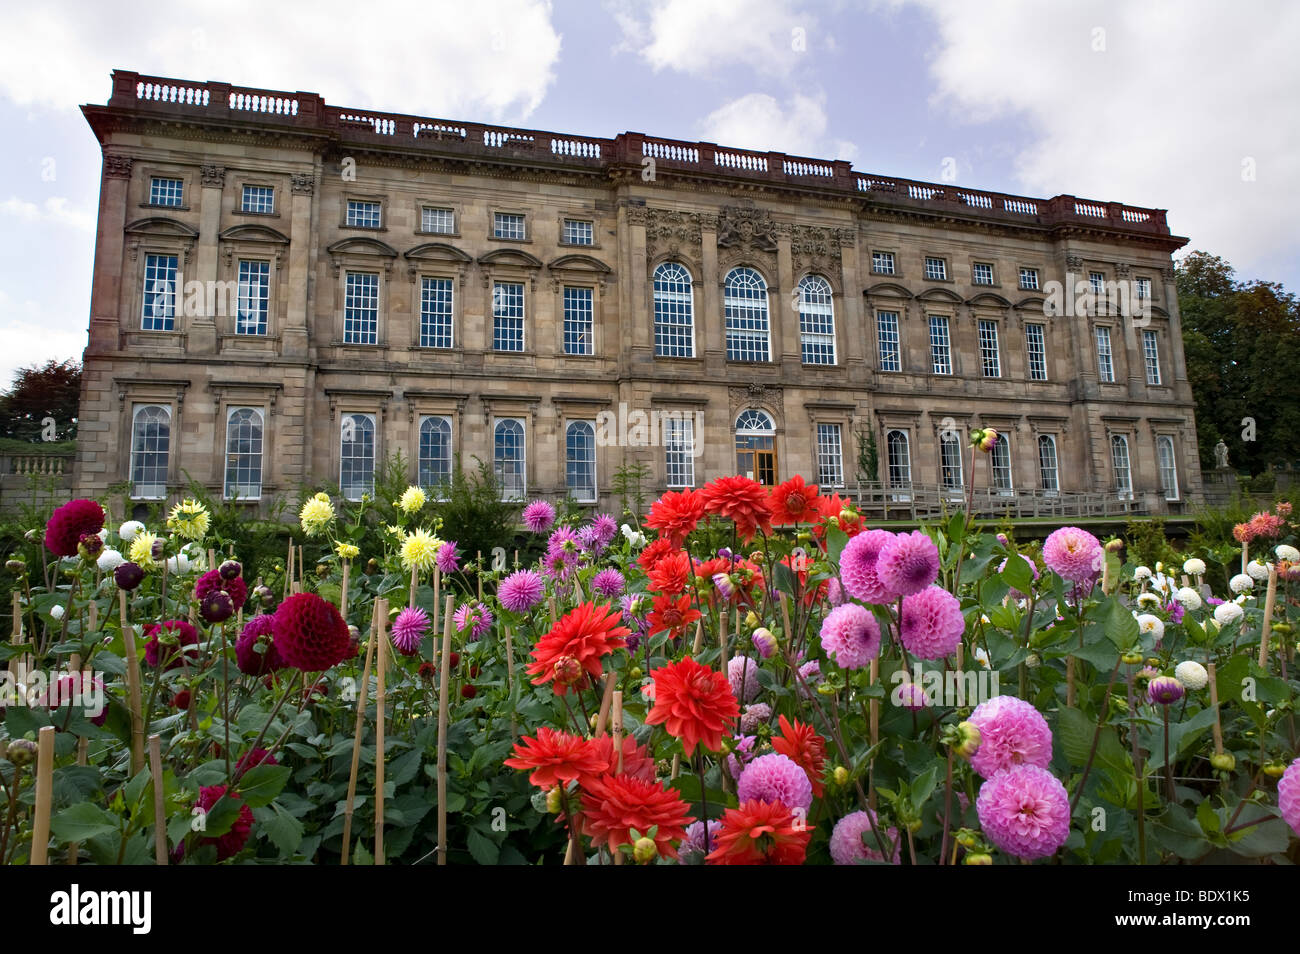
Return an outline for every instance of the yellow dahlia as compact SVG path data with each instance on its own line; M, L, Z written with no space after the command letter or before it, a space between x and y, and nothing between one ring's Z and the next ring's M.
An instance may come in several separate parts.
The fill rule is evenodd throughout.
M335 516L333 508L328 495L322 492L317 494L304 504L300 512L300 522L305 533L310 537L322 533Z
M413 515L419 512L428 500L424 492L419 486L409 486L403 494L397 504L399 508L408 514Z
M167 522L167 527L188 540L199 541L205 537L211 522L210 514L199 501L187 498L173 508Z
M343 559L348 560L356 558L360 553L359 548L354 545L345 543L338 543L336 547L336 551L339 557Z
M153 548L159 537L147 531L140 531L135 537L131 544L129 552L130 561L135 563L146 570L158 566L153 557Z
M401 557L406 570L417 569L424 572L430 570L435 566L437 554L443 542L422 528L414 531L406 537L401 547Z

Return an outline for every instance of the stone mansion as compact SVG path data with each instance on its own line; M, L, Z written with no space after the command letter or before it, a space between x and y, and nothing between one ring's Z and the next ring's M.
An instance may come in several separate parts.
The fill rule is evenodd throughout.
M1186 376L1171 256L1186 240L1170 234L1164 211L1066 196L1038 199L860 173L849 164L627 133L606 139L331 106L319 96L114 72L109 104L82 107L104 155L75 475L77 491L93 495L128 480L137 499L172 499L194 478L216 495L260 505L314 483L334 484L350 499L368 492L386 456L402 453L412 482L436 488L459 460L492 462L508 497L562 497L613 508L612 479L626 463L649 468L648 495L738 472L770 485L797 474L842 493L955 494L971 478L967 431L992 425L1005 439L975 462L975 487L1016 501L1103 500L1146 512L1180 511L1201 494L1192 397Z

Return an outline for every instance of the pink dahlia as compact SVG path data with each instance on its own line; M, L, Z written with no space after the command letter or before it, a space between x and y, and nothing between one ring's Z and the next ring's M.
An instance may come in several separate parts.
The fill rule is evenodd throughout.
M285 667L272 641L273 616L269 614L259 614L246 621L235 645L237 668L246 675L262 676Z
M879 654L881 634L878 622L870 611L857 604L849 603L835 607L824 618L820 631L822 647L843 669L861 669Z
M879 555L887 543L893 538L893 534L883 530L871 530L854 536L844 548L841 557L840 573L844 587L851 596L869 603L884 604L891 602L900 595L879 577L877 568Z
M593 591L609 599L617 598L622 594L625 583L623 576L617 569L611 567L599 571L592 579L591 586Z
M771 707L767 704L761 702L747 706L741 716L739 725L742 735L754 736L758 733L759 727L769 722L772 715Z
M885 861L873 831L876 820L873 812L857 811L841 818L835 825L830 840L830 852L835 865L853 865L865 860L880 862ZM901 847L897 829L891 828L880 837L887 849L892 845L893 853L890 863L897 865L900 861Z
M545 590L545 585L541 576L533 570L519 570L506 577L501 583L498 589L498 598L504 608L510 612L521 613L529 611L542 600Z
M74 499L54 510L47 524L44 541L46 548L57 556L68 557L77 555L77 548L82 536L88 534L98 534L104 525L105 515L102 507L91 499Z
M919 592L936 581L940 565L938 550L933 540L927 535L919 531L896 534L882 546L877 558L876 569L877 576L881 583L897 594L904 596Z
M469 641L478 641L491 630L494 622L494 616L485 604L472 600L461 605L455 612L453 617L457 630L462 631L470 627Z
M1064 786L1046 769L1033 765L1021 765L998 773L983 783L975 803L983 833L1002 851L1029 860L1049 857L1063 845L1068 835L1070 814L1068 797Z
M442 544L435 557L435 562L440 572L445 575L457 572L460 567L460 558L456 541L447 541Z
M756 661L744 656L734 656L728 662L728 677L733 693L741 703L747 703L758 695L760 688L758 677L758 671L759 665Z
M614 517L608 514L602 513L594 517L591 527L595 541L602 547L607 547L618 533L618 524Z
M430 625L428 614L423 609L416 607L408 607L400 611L392 626L392 644L405 656L415 656L419 651L420 645Z
M1043 545L1043 559L1047 567L1064 579L1077 583L1085 582L1093 579L1101 573L1104 556L1099 540L1089 532L1076 527L1063 527L1051 533Z
M1288 767L1280 779L1278 785L1278 803L1281 816L1297 835L1300 836L1300 758L1296 758Z
M1002 770L1025 764L1045 768L1052 758L1052 735L1046 720L1032 704L1014 696L1000 695L978 705L968 719L979 728L981 741L970 761L974 770L987 779Z
M925 691L920 684L909 681L905 681L896 686L891 697L896 704L911 711L918 711L927 707L930 703Z
M903 599L901 619L901 637L904 647L915 656L922 659L941 659L953 653L960 644L965 628L965 621L958 600L941 587L933 585Z
M556 518L556 511L550 503L539 499L531 502L523 510L522 519L527 529L534 533L543 533L549 530Z
M801 808L806 812L811 805L813 797L812 785L804 769L787 756L776 753L772 753L756 758L745 767L737 784L737 796L740 802L754 800L771 803L780 802L791 808Z

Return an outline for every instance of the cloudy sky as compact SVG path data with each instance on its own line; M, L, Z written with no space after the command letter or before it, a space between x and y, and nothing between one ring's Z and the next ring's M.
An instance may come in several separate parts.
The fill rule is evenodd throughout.
M852 162L857 170L936 181L951 169L961 185L1038 196L1064 193L1168 210L1172 231L1235 264L1240 278L1277 280L1300 291L1300 109L1300 5L1288 0L1045 3L1040 0L555 0L434 0L290 3L172 1L165 6L54 1L9 7L0 39L0 124L8 144L0 163L0 388L19 366L81 355L85 342L101 158L97 143L76 107L108 100L113 67L166 76L320 93L329 103L611 137L624 130Z

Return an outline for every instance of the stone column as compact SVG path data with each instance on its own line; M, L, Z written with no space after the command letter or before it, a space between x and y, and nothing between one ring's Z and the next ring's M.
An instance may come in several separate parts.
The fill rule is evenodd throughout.
M214 288L218 277L218 235L220 231L221 207L225 181L225 167L217 165L206 164L201 167L200 233L193 261L193 273L183 275L184 281L177 290L178 311L188 297L185 293L185 285L194 280L203 283L204 292L201 298L205 305L200 314L187 316L185 327L188 353L215 354L218 334L215 307L218 303L224 303L224 297L206 291ZM233 322L233 316L221 316L222 323Z
M306 357L309 345L308 328L309 284L312 208L316 181L314 174L292 174L291 179L290 241L288 255L288 304L287 315L281 337L281 351L284 356Z
M777 232L777 273L774 287L769 289L769 309L771 324L772 359L774 364L784 365L787 372L798 374L802 364L797 293L795 289L790 230L789 226L779 226Z
M133 162L130 156L106 154L103 161L102 181L98 218L98 234L94 260L88 352L99 353L118 350L121 333L134 329L123 299L122 279L124 272L124 231L127 202Z
M725 366L725 321L722 304L721 276L719 272L717 245L717 216L701 215L702 271L701 279L703 292L696 320L696 333L697 347L702 346L707 370L711 373L722 373Z

